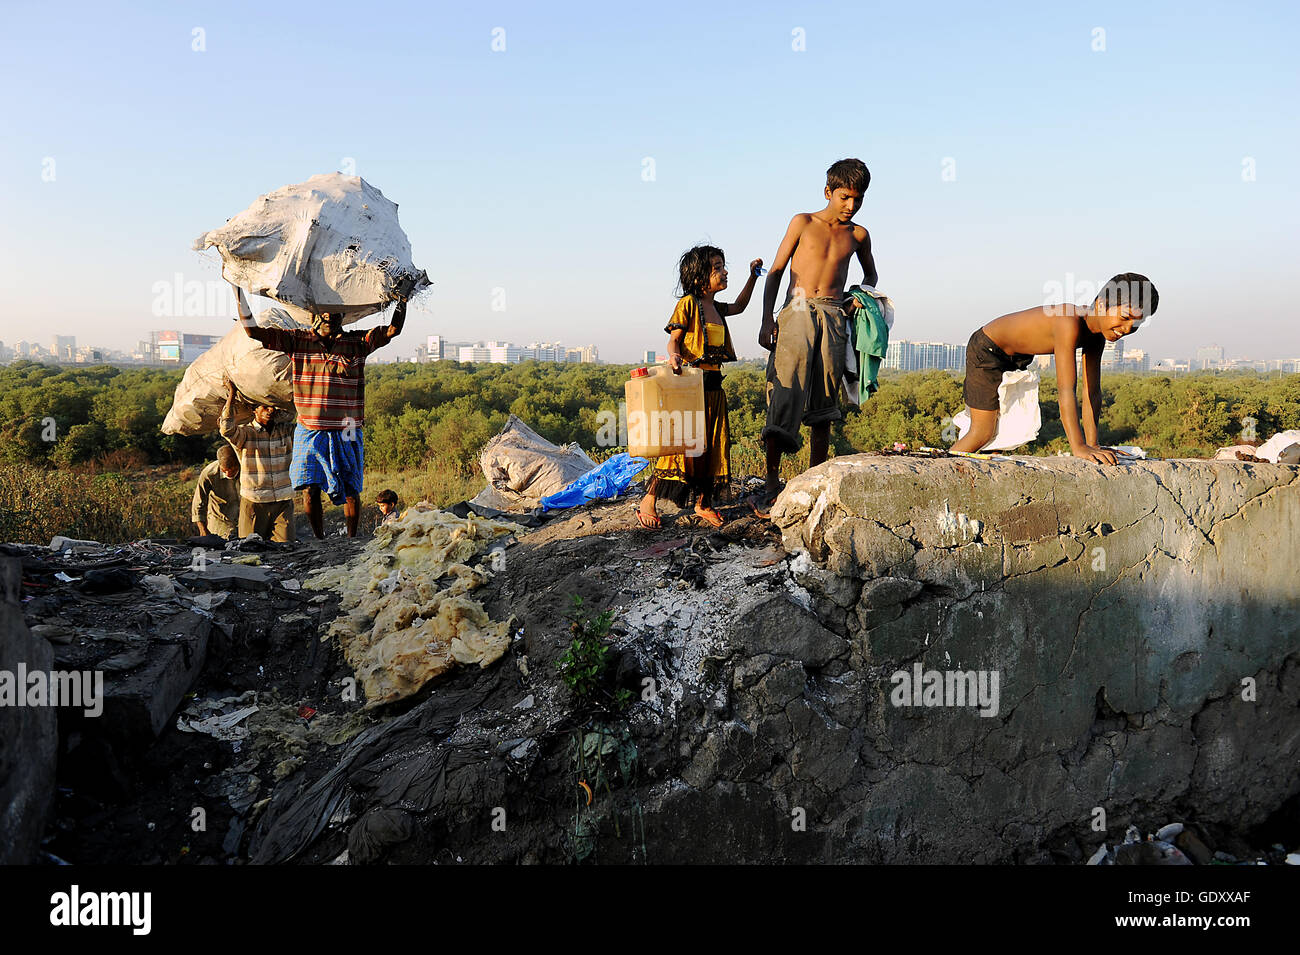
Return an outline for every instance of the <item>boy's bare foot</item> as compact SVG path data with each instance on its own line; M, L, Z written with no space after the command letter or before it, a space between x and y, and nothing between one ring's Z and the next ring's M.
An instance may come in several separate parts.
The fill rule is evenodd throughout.
M706 507L696 504L695 509L695 514L714 528L718 528L724 525L724 519L720 513L715 509L711 507Z
M647 529L656 529L661 527L661 522L656 513L652 503L647 510L643 498L643 503L636 511L637 520L641 527Z

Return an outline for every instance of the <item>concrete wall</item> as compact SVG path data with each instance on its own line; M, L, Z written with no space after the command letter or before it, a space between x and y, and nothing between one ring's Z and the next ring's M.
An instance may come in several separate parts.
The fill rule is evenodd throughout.
M831 461L790 482L774 513L787 549L807 552L812 565L797 575L813 594L820 622L851 641L845 700L861 702L833 722L864 732L858 764L846 782L856 802L838 822L854 851L874 860L991 861L1053 833L1074 831L1086 842L1097 806L1115 818L1137 810L1171 819L1185 813L1242 827L1257 823L1300 788L1300 472L1294 467L1199 461L1149 462L1107 469L1072 459L932 460L861 455ZM999 676L997 715L981 717L973 706L904 706L892 694L919 663L921 671L981 671Z

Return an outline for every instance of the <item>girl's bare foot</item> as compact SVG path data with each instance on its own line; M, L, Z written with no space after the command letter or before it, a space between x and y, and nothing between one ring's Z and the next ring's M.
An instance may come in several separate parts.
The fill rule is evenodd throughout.
M661 522L656 513L654 499L647 496L642 501L636 512L638 522L642 528L649 529L656 529L661 527Z
M718 528L724 525L724 519L718 511L711 507L703 506L697 503L694 510L697 516L713 527Z

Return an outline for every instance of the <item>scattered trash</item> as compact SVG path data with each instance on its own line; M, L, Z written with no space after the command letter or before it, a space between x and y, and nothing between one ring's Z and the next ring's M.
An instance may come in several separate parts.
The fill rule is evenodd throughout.
M647 547L626 554L627 558L634 560L646 560L661 557L672 551L685 546L690 542L690 538L680 538L673 540L657 542Z
M66 627L50 624L39 624L30 627L30 631L34 636L41 637L53 644L63 645L70 644L75 634Z
M516 709L524 710L533 708L535 701L534 694L529 694L512 707Z
M96 541L74 539L56 535L51 541L49 549L55 552L61 552L70 550L76 553L104 550L104 545Z
M55 574L56 579L66 583L74 582L79 579L72 576L64 572L60 571Z
M118 567L104 570L88 570L77 585L78 589L85 593L94 594L107 594L116 593L134 587L137 582L137 577L135 573L124 568Z
M176 728L183 732L199 732L227 742L241 740L248 736L248 727L239 725L260 708L251 701L256 699L256 692L251 690L239 696L206 701L193 700L177 718Z
M292 578L281 581L282 588L289 591L300 591L301 587L301 582L297 579Z
M311 720L317 713L316 709L307 705L303 705L298 708L297 713L298 717L304 720L309 726Z
M219 591L217 592L208 592L196 594L189 598L195 606L207 611L211 611L219 607L226 602L230 595L229 591Z
M1121 452L1131 457L1145 460L1147 457L1145 450L1138 446L1126 445L1116 445L1112 446L1113 450Z
M230 560L230 564L246 566L260 566L262 562L260 557L254 554L237 557Z
M170 598L176 594L175 584L171 577L163 575L145 575L141 581L153 596L165 598Z
M566 486L561 491L543 498L540 503L545 510L558 509L579 506L593 500L617 497L625 491L633 478L650 463L647 459L622 452L611 457Z
M488 487L468 503L503 512L526 511L539 507L542 498L559 492L598 465L575 443L560 448L543 438L512 413L500 432L488 441L480 453L480 462Z

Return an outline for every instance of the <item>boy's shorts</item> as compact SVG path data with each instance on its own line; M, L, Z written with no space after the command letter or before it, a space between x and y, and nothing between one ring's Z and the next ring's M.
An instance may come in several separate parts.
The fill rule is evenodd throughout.
M964 402L971 410L1000 411L998 392L1004 371L1024 370L1033 362L1034 355L1007 354L990 339L981 327L974 332L968 342L966 353L966 373L963 391Z
M312 486L322 487L332 503L339 506L347 496L360 496L363 489L364 449L361 428L334 430L313 430L298 424L295 428L292 459L290 467L290 483L297 490Z
M776 315L777 336L775 348L770 352L767 369L767 417L762 436L775 435L785 451L797 451L802 445L800 424L816 425L842 419L843 413L839 406L839 393L844 375L848 331L846 313L840 298L819 297L800 300L793 299Z

